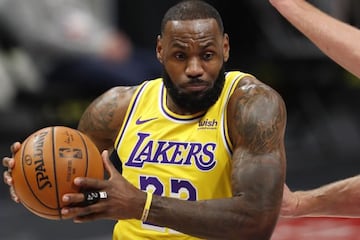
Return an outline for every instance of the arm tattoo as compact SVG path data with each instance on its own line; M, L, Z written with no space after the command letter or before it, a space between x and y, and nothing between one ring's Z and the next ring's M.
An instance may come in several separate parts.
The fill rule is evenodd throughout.
M136 89L136 85L132 87L119 87L111 89L93 101L89 107L85 111L79 123L79 127L78 128L82 131L86 132L103 139L113 140L113 139L117 132L121 127L123 118L126 112L128 104L135 89Z
M246 94L237 101L236 112L235 110L236 127L238 133L243 139L245 144L249 149L252 152L259 154L269 152L278 147L283 138L284 130L284 124L286 120L285 108L283 103L280 99L278 95L271 91L265 86L258 86L251 89L255 94Z
M114 114L118 106L117 100L117 96L112 96L111 99L106 99L108 100L104 102L102 98L96 99L84 113L81 119L81 126L82 130L87 131L108 131L113 120Z

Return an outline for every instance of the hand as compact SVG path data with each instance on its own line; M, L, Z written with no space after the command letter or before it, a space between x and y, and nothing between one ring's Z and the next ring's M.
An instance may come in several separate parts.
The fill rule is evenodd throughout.
M129 183L118 171L111 162L109 158L108 151L103 151L102 156L105 168L109 175L110 176L108 180L102 180L90 178L80 177L74 179L74 184L78 186L85 191L101 191L107 193L107 199L101 199L97 202L93 204L85 206L81 206L84 200L84 193L72 193L64 194L62 200L68 205L61 210L64 219L74 218L74 222L85 222L100 219L110 219L114 220L123 219L140 219L146 199L146 193L138 189Z
M21 147L21 143L19 142L15 142L15 143L11 145L10 150L11 148L12 157L5 157L2 159L2 163L5 168L7 168L7 170L3 172L3 177L5 184L7 184L9 187L10 197L11 195L12 200L18 203L20 203L20 199L19 198L16 194L13 185L13 179L11 175L11 172L15 165L14 155Z
M292 192L286 184L284 184L283 194L283 198L282 203L280 214L281 217L292 217L294 216L297 210L299 204L299 200L296 194Z

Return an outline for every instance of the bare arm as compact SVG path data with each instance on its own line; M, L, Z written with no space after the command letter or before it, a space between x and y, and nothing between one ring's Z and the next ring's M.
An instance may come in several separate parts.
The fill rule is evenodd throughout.
M356 176L333 182L315 189L304 191L299 191L291 192L286 185L284 191L284 196L281 213L281 217L314 217L321 216L344 217L360 217L360 175Z
M323 12L304 0L269 0L272 5L295 27L300 31L327 55L344 68L356 76L360 78L360 69L359 65L360 61L360 30L333 17Z

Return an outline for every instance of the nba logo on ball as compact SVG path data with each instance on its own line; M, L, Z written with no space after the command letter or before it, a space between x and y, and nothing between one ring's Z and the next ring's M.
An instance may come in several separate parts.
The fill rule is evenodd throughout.
M73 183L74 178L82 176L100 179L104 179L104 169L100 153L94 143L86 135L75 129L62 126L53 126L38 130L29 136L22 144L21 148L15 155L15 165L12 171L12 175L14 182L14 188L22 203L25 207L33 213L41 217L49 219L62 219L61 210L64 205L61 200L62 194L81 191Z
M64 148L59 148L59 157L62 158L69 158L78 159L82 159L82 150L80 149Z

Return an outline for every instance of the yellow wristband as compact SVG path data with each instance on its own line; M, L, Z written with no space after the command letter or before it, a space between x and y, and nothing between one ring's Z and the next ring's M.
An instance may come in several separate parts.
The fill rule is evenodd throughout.
M152 200L153 194L152 192L147 192L147 197L143 211L141 219L142 222L146 222L146 221L148 217L149 212Z

